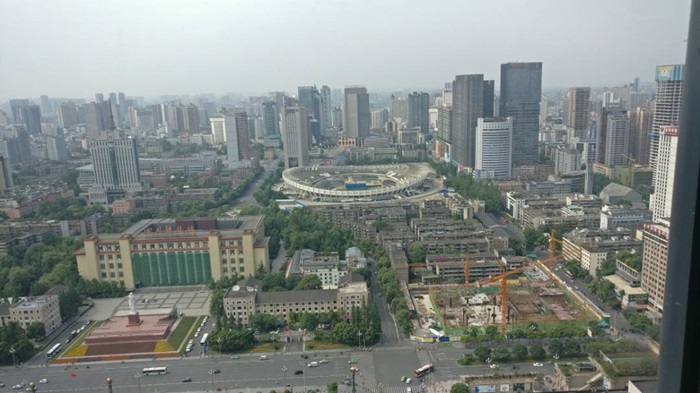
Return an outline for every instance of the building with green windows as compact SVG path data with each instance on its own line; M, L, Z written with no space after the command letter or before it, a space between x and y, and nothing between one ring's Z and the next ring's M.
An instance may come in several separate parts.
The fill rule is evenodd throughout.
M129 289L140 287L207 284L211 279L217 280L226 276L251 277L260 266L269 270L268 237L264 236L263 216L244 216L236 219L222 218L208 218L150 219L140 221L122 233L93 235L85 238L84 247L76 253L79 274L86 279L122 283Z

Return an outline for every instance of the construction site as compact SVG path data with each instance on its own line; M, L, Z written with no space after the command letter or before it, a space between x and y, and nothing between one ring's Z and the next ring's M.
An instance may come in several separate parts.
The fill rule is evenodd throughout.
M505 263L501 263L500 274L495 274L487 278L470 281L470 269L474 269L479 264L466 258L462 264L464 271L464 283L457 284L409 285L417 319L424 330L436 335L437 326L446 335L459 335L468 327L473 326L478 327L497 326L502 333L520 327L524 328L533 322L541 326L553 326L561 323L585 325L588 321L599 320L603 317L594 311L587 302L571 290L552 273L552 265L560 256L552 256L547 260L543 261L532 259L517 268L508 269Z

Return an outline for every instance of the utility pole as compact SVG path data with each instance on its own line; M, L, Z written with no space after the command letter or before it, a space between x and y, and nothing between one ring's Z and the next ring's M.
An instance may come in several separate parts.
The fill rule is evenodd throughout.
M356 374L359 370L357 367L353 366L350 369L350 370L352 374L352 393L356 393L356 385L355 378Z

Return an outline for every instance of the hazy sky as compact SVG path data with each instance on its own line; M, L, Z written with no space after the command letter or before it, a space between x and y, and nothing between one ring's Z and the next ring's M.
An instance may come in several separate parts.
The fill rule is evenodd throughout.
M1 0L0 13L0 98L40 96L93 97L95 92L123 91L128 95L144 95L241 92L294 91L296 86L314 84L335 87L360 84L377 91L412 87L439 88L456 74L484 73L486 78L499 80L500 64L511 61L543 61L543 87L594 86L619 85L639 75L644 83L653 80L654 65L684 63L690 0L619 0L293 0L115 0Z

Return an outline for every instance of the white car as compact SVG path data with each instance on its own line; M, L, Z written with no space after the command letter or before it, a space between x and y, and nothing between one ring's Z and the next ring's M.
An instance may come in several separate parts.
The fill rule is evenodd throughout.
M37 382L40 384L44 384L48 383L48 379L44 378L42 379L41 379Z
M15 384L17 385L12 386L12 389L16 389L16 390L24 388L23 387L23 385L19 384Z
M406 384L410 384L412 380L411 378L407 378L405 381Z
M533 363L533 366L536 367L543 367L543 364L541 363L535 362L537 363Z
M497 364L492 364L491 363L490 368L493 369L499 368L499 365Z

